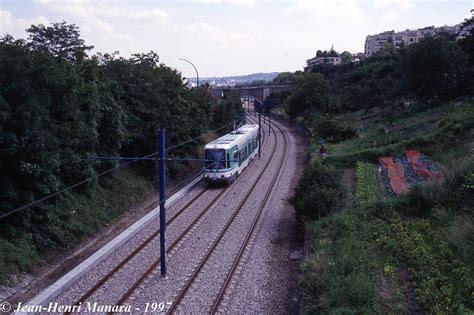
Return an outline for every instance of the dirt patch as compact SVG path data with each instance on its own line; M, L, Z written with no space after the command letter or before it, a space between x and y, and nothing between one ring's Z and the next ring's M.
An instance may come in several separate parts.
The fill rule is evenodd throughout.
M18 303L27 301L57 280L110 241L153 209L159 205L159 198L156 191L152 191L147 194L142 202L131 207L117 220L108 224L94 235L85 238L82 242L70 249L67 249L57 254L52 253L43 258L48 263L38 266L29 274L21 273L15 274L10 277L10 282L15 284L12 286L6 286L0 287L0 296L13 305ZM181 188L190 178L194 178L199 171L195 166L177 175L177 180L168 180L168 190L170 195Z
M396 292L398 285L393 277L387 276L381 276L381 282L379 288L379 294L382 314L390 314L393 310L393 298L396 294Z
M402 292L402 302L405 309L407 313L412 314L424 314L426 313L424 309L416 300L415 287L411 273L407 269L401 268L397 270L398 281Z
M426 313L423 307L416 301L415 288L412 277L409 271L403 268L397 268L393 274L389 275L384 275L381 277L381 281L379 289L379 294L382 314L413 314L417 315Z

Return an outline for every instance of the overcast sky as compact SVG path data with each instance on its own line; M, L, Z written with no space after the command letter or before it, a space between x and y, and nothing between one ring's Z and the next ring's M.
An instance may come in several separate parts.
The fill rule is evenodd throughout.
M181 71L184 76L195 77L192 66L178 59L182 57L191 60L199 70L200 77L249 74L259 72L276 72L301 70L308 58L313 57L317 49L328 50L333 44L336 51L363 52L365 36L388 30L399 30L428 26L455 25L470 16L470 11L474 6L472 0L435 1L397 0L186 0L179 1L151 0L128 1L121 0L0 0L0 35L8 33L17 38L26 38L25 29L32 24L48 24L64 20L79 26L86 44L95 46L94 51L107 52L119 51L127 59L132 53L154 51L158 53L162 62Z

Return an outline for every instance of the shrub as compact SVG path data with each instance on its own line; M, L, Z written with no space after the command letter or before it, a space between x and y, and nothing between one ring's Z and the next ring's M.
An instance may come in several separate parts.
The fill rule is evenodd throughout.
M412 209L412 214L423 215L429 214L434 207L445 207L449 208L453 211L464 212L472 211L474 204L472 197L472 191L467 184L469 180L469 174L474 171L474 162L470 160L457 160L452 162L445 172L443 181L430 183L413 187L406 197L407 206Z
M412 274L416 283L416 298L426 309L428 313L441 314L463 313L474 308L472 293L474 289L474 279L470 262L466 263L461 261L446 240L444 231L436 224L426 219L422 219L409 221L403 220L399 217L394 217L383 227L379 228L378 232L374 234L376 243L399 264L405 265Z
M10 273L17 271L29 271L32 265L33 264L39 261L39 255L31 243L32 235L24 235L15 240L9 240L0 238L0 284L6 281Z
M333 117L326 115L318 115L312 119L311 124L311 128L313 132L313 136L323 138L330 142L338 142L356 136L356 129L351 125L347 123Z
M370 236L367 221L356 211L336 214L311 223L307 225L310 253L302 265L302 276L300 282L300 286L302 294L302 313L356 314L369 313L380 313L380 308L377 287L378 265L374 247L370 242Z
M295 207L297 216L302 219L307 220L317 219L327 215L333 212L342 206L343 198L344 197L343 188L340 182L340 173L328 167L317 164L314 164L307 167L303 176L299 183L294 196L290 198L290 203Z

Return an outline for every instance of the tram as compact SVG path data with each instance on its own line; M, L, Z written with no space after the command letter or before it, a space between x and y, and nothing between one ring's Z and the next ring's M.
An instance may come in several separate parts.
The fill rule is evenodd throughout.
M204 177L207 182L214 183L224 183L231 184L243 170L247 167L249 163L257 154L259 145L258 136L258 125L251 124L247 124L209 143L204 147L205 169Z

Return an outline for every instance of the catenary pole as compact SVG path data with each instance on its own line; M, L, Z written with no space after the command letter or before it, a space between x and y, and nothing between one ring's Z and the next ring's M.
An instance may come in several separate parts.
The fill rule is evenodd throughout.
M268 123L269 127L268 128L269 136L271 132L271 112L269 112L268 115L269 115L268 118L269 116Z
M258 154L260 159L261 155L261 111L259 111L259 115L258 118L259 116L258 122L259 120L258 138L259 143L259 147Z
M159 154L158 158L159 170L159 185L160 207L160 251L161 273L161 277L166 277L167 272L166 255L166 192L166 161L165 138L165 129L158 128L157 132L158 142L158 150Z

